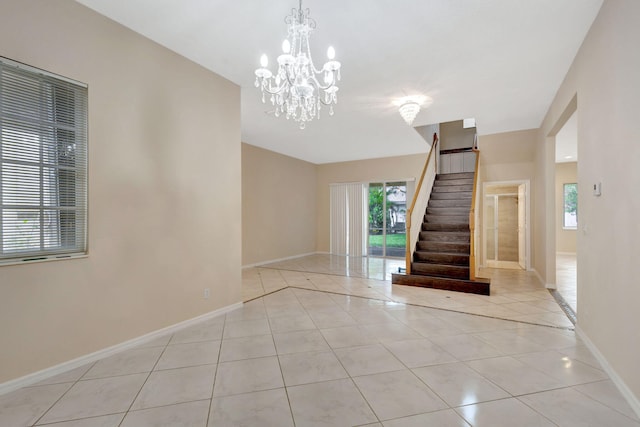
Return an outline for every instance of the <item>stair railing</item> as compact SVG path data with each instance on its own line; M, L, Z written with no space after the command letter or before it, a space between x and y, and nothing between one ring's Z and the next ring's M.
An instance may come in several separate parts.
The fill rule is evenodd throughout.
M407 210L406 221L406 275L411 274L411 262L415 246L418 239L426 208L437 171L437 155L433 155L437 148L439 138L435 132L433 136L433 141L421 175L416 188L410 208ZM418 224L418 228L417 232L412 232L412 224ZM425 180L426 176L428 185L423 192L422 187ZM418 204L418 210L415 209Z
M469 215L470 241L469 273L471 282L476 280L476 259L475 255L476 251L475 246L475 213L476 201L477 187L479 172L479 163L480 151L475 147L472 149L476 154L473 187L471 203L471 207Z

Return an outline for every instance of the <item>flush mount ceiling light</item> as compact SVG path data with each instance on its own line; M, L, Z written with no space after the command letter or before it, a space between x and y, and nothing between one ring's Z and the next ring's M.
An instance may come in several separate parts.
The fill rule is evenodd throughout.
M316 27L316 22L309 15L309 9L302 10L302 0L300 0L298 9L293 8L291 14L284 19L288 29L288 34L282 45L283 54L277 57L278 70L275 76L268 68L268 57L263 54L260 60L261 67L255 71L256 78L255 86L261 89L263 104L266 95L270 95L270 102L276 107L275 114L278 118L281 114L299 123L300 128L304 129L307 122L320 117L321 106L329 106L329 115L333 115L333 105L337 103L337 94L338 88L336 84L340 79L341 62L335 61L335 50L331 45L327 52L328 60L321 69L316 69L311 56L309 40L309 36Z
M426 97L418 95L414 95L398 99L393 104L399 106L399 112L401 116L405 121L408 125L412 125L413 122L420 110L426 99Z
M412 125L413 122L420 110L420 104L414 101L408 101L404 103L399 107L399 112L402 117L408 125Z

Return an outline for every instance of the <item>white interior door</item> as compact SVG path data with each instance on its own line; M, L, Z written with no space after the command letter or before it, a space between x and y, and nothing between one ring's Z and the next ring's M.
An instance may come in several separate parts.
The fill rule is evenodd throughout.
M483 183L483 244L481 245L483 266L491 268L524 269L530 268L530 225L529 181L501 181Z

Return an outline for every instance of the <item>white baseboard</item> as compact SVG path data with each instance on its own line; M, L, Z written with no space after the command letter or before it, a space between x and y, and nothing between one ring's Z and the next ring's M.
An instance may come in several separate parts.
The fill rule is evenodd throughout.
M533 272L537 278L539 282L540 283L547 289L557 289L556 285L551 283L546 283L545 281L539 273L535 268L532 268L527 271Z
M545 287L549 286L545 283L545 281L539 273L535 268L532 268L527 271L533 272L537 278L540 284L544 285Z
M595 345L581 328L576 324L575 331L595 357L622 395L627 401L637 416L640 417L640 399L633 393L622 379L610 365L606 359Z
M282 258L263 261L256 263L245 265L242 266L242 269L252 268L257 267L268 264L273 263L291 260L308 256L319 254L323 253L321 252L311 252L309 253L301 254Z
M133 339L120 343L54 366L0 384L0 396L23 387L29 386L54 376L85 365L115 354L132 348L150 341L166 334L173 333L206 320L219 316L235 309L242 307L243 303L239 302L213 311L149 333Z

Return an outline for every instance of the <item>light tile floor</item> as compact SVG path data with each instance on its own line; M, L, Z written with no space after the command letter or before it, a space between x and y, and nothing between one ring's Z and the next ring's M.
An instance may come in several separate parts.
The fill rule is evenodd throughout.
M557 289L569 306L577 313L577 272L576 255L564 254L557 254L556 259L556 279Z
M573 324L533 273L520 270L492 269L481 269L480 273L481 277L491 277L491 296L484 296L398 285L391 285L391 274L397 272L399 267L404 267L404 260L393 259L352 257L318 254L243 270L243 297L245 301L288 287L311 289L388 301L438 308L496 318L573 329Z
M288 287L245 303L242 308L97 362L0 397L0 426L112 427L179 426L414 426L640 426L640 421L572 330L497 319L401 303L380 298L379 290L362 282L336 281L335 276L291 276L286 272L260 269L265 282L295 279L310 286L345 287L362 293L377 292L373 299L316 290Z
M492 296L487 297L391 285L390 276L404 262L384 259L352 260L323 254L243 271L243 295L248 302L240 309L20 390L0 397L0 426L117 427L173 426L493 426L640 426L640 421L574 331L553 299L531 274L510 270L487 270L482 273L492 275Z

